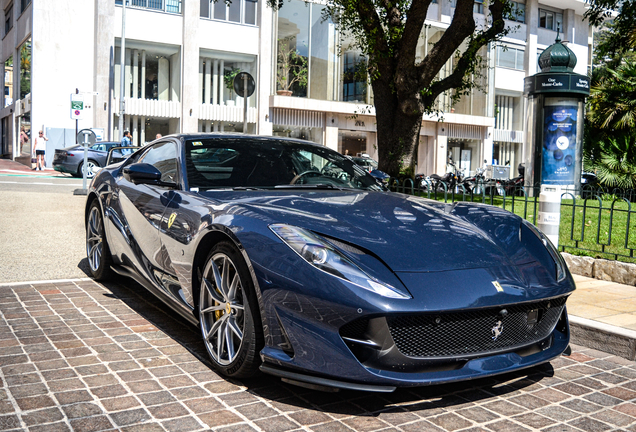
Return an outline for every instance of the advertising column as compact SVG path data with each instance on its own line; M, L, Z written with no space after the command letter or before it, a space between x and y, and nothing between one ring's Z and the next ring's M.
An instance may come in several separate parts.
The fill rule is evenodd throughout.
M575 174L577 170L577 162L580 158L580 138L577 133L578 115L578 99L545 98L544 107L543 140L542 161L542 183L558 185L575 185Z

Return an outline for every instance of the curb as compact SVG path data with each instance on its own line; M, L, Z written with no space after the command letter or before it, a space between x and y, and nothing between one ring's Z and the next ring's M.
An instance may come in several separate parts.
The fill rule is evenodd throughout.
M630 360L636 360L636 331L630 330L588 319L569 315L570 330L572 343L605 352Z

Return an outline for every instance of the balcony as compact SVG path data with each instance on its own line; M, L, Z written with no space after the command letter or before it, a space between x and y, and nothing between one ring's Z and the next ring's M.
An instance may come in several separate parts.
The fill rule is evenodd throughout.
M181 103L172 101L151 99L125 98L125 111L126 115L165 118L181 118ZM119 98L115 98L113 106L118 110L119 104Z

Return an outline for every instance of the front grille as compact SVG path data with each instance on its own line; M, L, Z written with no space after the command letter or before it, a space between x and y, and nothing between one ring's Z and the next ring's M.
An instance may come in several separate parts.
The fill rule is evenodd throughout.
M471 356L518 348L536 343L548 337L555 326L565 306L566 297L546 301L467 311L387 317L387 322L392 336L399 351L407 357L443 357L467 355ZM531 321L535 318L537 322L529 323L529 312ZM493 336L500 331L496 338Z

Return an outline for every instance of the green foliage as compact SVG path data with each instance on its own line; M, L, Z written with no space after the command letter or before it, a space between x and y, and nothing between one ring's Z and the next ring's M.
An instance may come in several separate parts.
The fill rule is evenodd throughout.
M590 110L590 121L601 129L612 130L628 130L636 127L636 62L627 61L614 69L605 69L601 75L596 77L596 81L592 83L588 106Z
M287 37L278 40L277 61L277 83L281 90L291 90L293 84L297 83L300 88L306 88L308 81L308 59L300 54L296 48L291 46L292 37Z
M636 138L628 134L616 138L608 136L603 140L598 142L598 153L592 158L586 155L586 159L584 163L586 169L594 169L601 184L605 186L629 189L636 189Z
M595 53L598 59L605 62L609 59L620 59L622 53L628 52L632 50L636 47L636 0L587 0L589 8L584 15L593 26L607 26L595 48ZM613 11L620 12L614 15Z
M230 90L231 95L234 88L233 86L234 78L241 72L240 68L236 68L232 67L230 70L226 70L223 77L224 83L227 89Z

